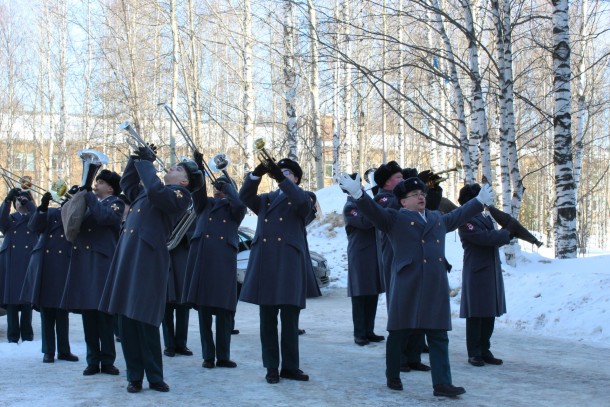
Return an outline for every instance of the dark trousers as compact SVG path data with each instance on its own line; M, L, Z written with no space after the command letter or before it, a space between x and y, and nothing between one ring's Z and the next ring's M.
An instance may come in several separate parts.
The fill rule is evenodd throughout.
M442 384L452 384L448 350L448 344L449 342L446 330L418 330L418 333L423 331L428 339L431 372L433 385ZM399 378L400 374L401 354L408 336L412 334L412 329L405 329L401 330L390 330L386 344L386 377L389 379Z
M145 373L148 381L151 383L155 383L163 381L163 371L161 347L160 333L159 328L149 324L129 318L123 315L118 315L119 330L124 358L126 363L127 379L129 382L136 381L142 381Z
M69 315L68 311L56 308L41 307L40 311L41 323L42 353L54 355L57 349L60 354L67 354L71 353L69 341ZM57 342L57 348L56 347L56 340Z
M215 356L219 360L230 360L230 352L231 332L233 324L231 311L225 309L214 307L201 306L199 309L199 324L202 348L203 360L214 360ZM216 315L216 345L214 342L212 328L212 323L213 315Z
M352 308L352 314L354 330L354 337L365 337L374 334L374 328L378 299L378 295L365 295L361 296L351 296Z
M95 310L82 310L82 317L84 334L87 350L87 364L96 366L103 365L113 365L116 358L116 352L114 340L113 325L113 316L103 312Z
M494 329L495 321L495 317L473 317L466 319L466 337L468 356L473 357L477 356L481 357L486 356L491 356L490 347L490 339Z
M183 349L187 347L187 342L189 318L190 307L179 304L166 303L164 318L162 322L164 345L166 349L173 351L177 349ZM174 310L175 312L175 326L174 323Z
M243 284L237 283L237 293L236 297L238 301L239 299L242 287ZM232 319L232 330L235 329L235 319L236 311L232 311L231 313Z
M22 341L33 341L32 314L32 308L30 304L9 304L6 306L7 316L7 337L9 342L18 342L21 337Z
M408 338L407 338L403 348L403 352L401 356L401 363L405 364L421 362L421 356L425 343L425 334L421 333L411 333Z
M298 327L300 311L299 307L291 305L280 305L276 306L264 305L259 305L260 325L260 334L262 349L263 366L267 368L278 368L280 364L280 344L278 341L278 322L277 318L279 312L281 323L281 359L282 369L293 370L299 368L299 342Z

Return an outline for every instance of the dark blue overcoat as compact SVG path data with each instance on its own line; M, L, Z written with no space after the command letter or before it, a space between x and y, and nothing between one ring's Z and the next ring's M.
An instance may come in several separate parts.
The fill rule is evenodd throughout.
M501 266L499 248L510 242L509 232L504 229L496 230L492 221L489 217L480 213L459 227L458 231L464 251L463 259L462 282L460 313L460 318L479 317L498 317L506 312L505 294Z
M222 199L207 197L203 188L193 196L197 213L196 228L192 238L188 261L183 302L192 305L214 307L235 311L237 302L236 293L237 282L236 277L238 245L239 241L237 231L246 213L246 207L239 199L237 190L228 182L224 187L226 198Z
M192 236L196 225L196 218L188 227L186 232L176 247L169 251L170 257L170 265L167 289L167 302L181 304L185 289L184 285L187 272L187 264L191 241Z
M116 248L125 205L123 201L113 194L99 201L94 192L88 192L85 196L87 208L79 233L72 245L72 250L66 283L60 307L69 310L94 310L98 309L99 302L108 276L110 264Z
M393 256L393 250L386 234L379 230L377 230L377 242L378 264L381 276L382 288L382 292L386 291L387 304L389 304L389 290L391 275L391 267ZM384 208L389 208L400 209L400 204L392 191L381 189L380 188L374 198L374 201Z
M348 263L348 296L376 295L383 292L377 253L376 230L374 226L358 209L353 198L349 195L343 210L343 213L348 241L347 251Z
M483 206L478 200L473 199L463 206L445 215L438 211L425 210L426 222L418 212L405 209L396 210L391 208L385 209L377 204L365 193L362 198L356 201L357 206L372 223L387 235L394 252L391 270L390 292L388 310L388 330L413 329L428 329L451 330L451 316L449 300L449 287L445 262L445 235L482 210Z
M311 220L313 201L307 192L291 181L287 179L279 183L280 190L257 195L260 179L253 180L248 173L238 196L258 217L256 232L252 244L246 275L239 300L260 305L293 305L303 309L306 305L308 273L310 278L314 275L306 240L306 223Z
M17 212L10 214L12 203L3 202L0 208L0 231L4 234L4 239L0 251L0 304L9 305L23 304L28 302L23 302L20 298L31 253L36 243L38 235L28 229L28 223L32 213L37 209L32 201L28 201L26 205L28 213L24 214Z
M192 202L190 193L187 189L177 185L165 185L157 176L153 162L130 159L120 181L121 189L132 203L119 240L99 306L99 310L109 313L123 315L135 320L159 327L164 317L170 261L167 241L175 225L188 208Z
M49 208L47 212L36 211L31 218L28 226L30 230L39 235L38 240L32 252L22 293L22 300L32 304L38 309L42 307L53 308L59 308L61 303L67 277L72 248L72 244L65 239L60 208Z

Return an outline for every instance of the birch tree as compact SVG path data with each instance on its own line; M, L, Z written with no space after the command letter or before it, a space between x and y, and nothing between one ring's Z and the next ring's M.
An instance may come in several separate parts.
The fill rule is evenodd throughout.
M283 42L284 40L283 61L284 83L285 113L286 111L286 138L288 146L288 158L292 160L298 160L298 145L297 122L296 102L298 87L298 79L296 71L294 52L294 31L293 8L292 0L283 0L284 10L284 22L283 27L284 33Z
M571 89L570 85L571 73L571 48L569 34L569 7L568 0L553 0L553 52L552 57L553 61L554 81L553 85L554 105L553 114L554 136L555 202L555 256L560 259L575 258L577 250L576 223L576 193L573 172L571 121Z

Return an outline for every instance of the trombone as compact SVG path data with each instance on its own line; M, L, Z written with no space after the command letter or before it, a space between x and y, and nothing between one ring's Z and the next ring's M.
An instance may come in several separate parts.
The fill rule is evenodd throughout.
M216 183L217 179L212 172L221 172L230 180L233 185L236 185L228 174L226 169L229 164L229 160L224 153L219 153L211 159L209 163L202 162L205 172L212 181ZM171 107L166 103L160 103L157 105L163 106L180 133L193 153L199 151L196 146L192 138L183 125Z
M119 127L119 131L127 131L133 140L132 142L127 138L127 142L132 149L136 150L140 147L144 147L152 151L149 145L143 140L135 129L134 129L129 120L128 120L121 123ZM162 170L167 173L168 171L163 161L153 152L157 163Z
M31 177L26 175L20 177L0 165L0 174L6 183L9 189L17 188L17 184L22 191L31 191L41 196L48 192L43 188L33 183ZM53 197L53 201L58 204L62 203L61 201L56 199Z

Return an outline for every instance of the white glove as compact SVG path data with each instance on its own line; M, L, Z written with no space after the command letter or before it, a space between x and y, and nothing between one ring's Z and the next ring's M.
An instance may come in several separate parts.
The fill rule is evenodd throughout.
M359 199L363 193L361 185L361 181L359 173L354 181L347 173L342 173L336 177L336 181L344 191L345 191L355 199Z
M495 193L491 186L487 183L483 183L481 187L481 189L477 196L475 198L485 206L488 206L493 205L495 198Z

